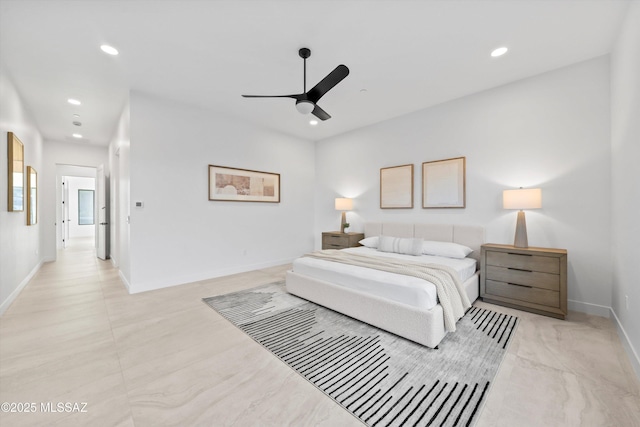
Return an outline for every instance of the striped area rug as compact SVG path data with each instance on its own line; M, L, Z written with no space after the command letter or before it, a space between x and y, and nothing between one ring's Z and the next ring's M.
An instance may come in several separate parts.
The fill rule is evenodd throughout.
M436 349L430 349L346 316L287 293L283 281L253 289L204 299L204 302L275 355L360 420L369 426L466 426L473 425L518 322L517 318L473 306L458 323L456 332L447 335Z

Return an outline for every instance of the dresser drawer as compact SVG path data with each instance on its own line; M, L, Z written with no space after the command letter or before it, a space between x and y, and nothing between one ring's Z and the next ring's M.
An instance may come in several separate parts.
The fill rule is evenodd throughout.
M524 270L515 268L501 267L490 265L486 265L486 279L507 283L511 283L556 291L560 290L560 276L557 274L546 273L537 271Z
M341 249L360 246L359 241L365 238L363 233L350 232L348 233L335 232L322 232L322 249Z
M552 257L533 255L506 252L488 251L486 253L486 264L489 265L517 269L555 274L560 274L560 260L556 257Z
M348 247L349 243L349 236L347 235L341 236L343 235L322 235L322 243L323 247L330 247L343 248Z
M495 281L486 279L485 284L487 294L493 295L534 304L537 304L550 307L559 308L560 304L559 292L543 289L523 286L502 282Z

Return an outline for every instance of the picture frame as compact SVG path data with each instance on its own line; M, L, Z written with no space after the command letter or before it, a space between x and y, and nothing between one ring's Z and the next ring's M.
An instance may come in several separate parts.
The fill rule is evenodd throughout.
M8 152L8 212L20 212L24 211L25 204L24 195L24 146L17 136L12 132L7 132Z
M466 157L457 157L448 159L426 162L422 163L422 204L424 209L455 208L466 208Z
M27 180L27 194L26 198L27 216L27 225L31 226L37 224L37 219L38 205L37 201L38 197L38 189L37 172L32 166L27 166L26 172Z
M208 171L209 191L209 201L261 202L272 203L280 203L280 174L267 172L213 165L209 165Z
M382 168L380 170L380 209L408 209L413 208L414 196L413 198L414 169L413 164L404 165Z

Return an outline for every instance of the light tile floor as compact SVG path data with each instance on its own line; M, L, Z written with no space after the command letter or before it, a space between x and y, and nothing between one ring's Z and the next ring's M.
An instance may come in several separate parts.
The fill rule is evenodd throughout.
M283 280L287 265L138 294L129 295L110 262L97 260L90 242L77 242L59 253L57 262L45 264L0 319L0 402L35 403L36 413L0 413L0 426L66 425L97 426L255 426L338 426L363 425L355 418L204 304L202 298ZM640 385L610 319L571 312L567 322L478 302L483 307L518 315L521 320L476 426L640 426ZM86 412L43 412L49 402L55 408L57 403L86 403Z

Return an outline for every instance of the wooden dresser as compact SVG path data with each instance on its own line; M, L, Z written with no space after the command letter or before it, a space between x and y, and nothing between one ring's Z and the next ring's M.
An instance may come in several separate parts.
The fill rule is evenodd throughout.
M567 251L563 249L541 248L534 247L522 248L517 248L511 245L487 244L481 246L481 269L480 290L483 301L519 309L562 319L567 315Z
M361 245L358 242L364 238L364 233L358 233L352 232L348 233L334 232L322 232L322 249L342 249L352 247L357 247Z

